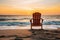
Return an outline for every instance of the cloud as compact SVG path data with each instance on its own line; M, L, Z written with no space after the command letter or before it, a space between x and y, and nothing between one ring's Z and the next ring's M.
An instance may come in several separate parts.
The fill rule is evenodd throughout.
M41 9L52 7L56 6L60 6L60 0L0 0L0 4L2 4L10 6L14 8L25 8L23 9L28 8L43 8Z

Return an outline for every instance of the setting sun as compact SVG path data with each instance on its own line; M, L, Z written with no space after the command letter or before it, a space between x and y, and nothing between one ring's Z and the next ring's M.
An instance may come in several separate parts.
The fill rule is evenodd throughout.
M43 14L44 15L60 15L60 0L0 0L0 15L31 15L32 13L37 11Z

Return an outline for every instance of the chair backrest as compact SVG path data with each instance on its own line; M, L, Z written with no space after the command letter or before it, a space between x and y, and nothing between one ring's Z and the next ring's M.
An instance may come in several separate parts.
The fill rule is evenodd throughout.
M42 13L36 12L34 13L33 14L33 19L40 19L41 18L41 14Z
M37 12L33 13L33 25L40 25L41 13Z

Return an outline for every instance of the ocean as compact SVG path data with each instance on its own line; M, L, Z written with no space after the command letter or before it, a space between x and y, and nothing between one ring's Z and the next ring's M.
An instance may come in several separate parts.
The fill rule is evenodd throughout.
M11 30L13 27L13 29L17 27L30 27L31 23L30 25L30 20L32 17L33 16L29 16L25 15L27 16L21 15L7 15L3 16L5 15L0 15L0 29L7 29L5 28L9 29L11 26ZM47 27L56 28L60 28L60 15L42 15L43 20L44 19L43 23L43 27Z

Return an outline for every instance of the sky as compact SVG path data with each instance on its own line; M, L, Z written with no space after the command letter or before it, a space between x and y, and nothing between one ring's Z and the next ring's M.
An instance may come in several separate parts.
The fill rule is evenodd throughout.
M0 0L0 15L32 15L32 13L37 12L39 12L43 15L60 15L60 0Z

